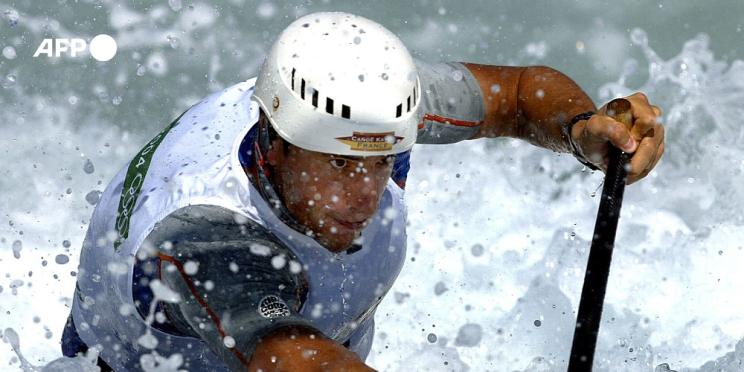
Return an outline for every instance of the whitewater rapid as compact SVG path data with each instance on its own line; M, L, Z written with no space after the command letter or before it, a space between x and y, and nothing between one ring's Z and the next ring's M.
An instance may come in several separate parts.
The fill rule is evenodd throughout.
M409 225L408 258L399 280L376 312L377 334L368 363L381 370L484 370L565 371L582 279L601 190L602 174L589 172L568 155L558 155L512 139L470 141L450 146L417 146L413 152L407 192ZM666 153L656 169L644 180L626 189L595 365L600 371L664 371L666 363L672 370L740 371L744 355L744 301L740 295L744 277L740 262L744 262L744 151L741 146L744 134L739 118L744 117L744 61L727 63L714 57L705 34L689 40L675 57L662 60L648 44L644 31L635 29L628 35L645 59L626 61L618 80L604 84L597 94L602 102L639 90L646 92L653 103L662 107L667 140ZM4 124L0 148L11 165L3 168L0 241L3 276L0 286L0 327L7 339L0 349L0 359L11 370L21 367L21 360L11 348L13 343L25 358L25 369L32 370L60 357L59 338L69 310L82 240L97 194L148 138L140 129L108 125L122 98L113 92L97 91L97 100L83 103L74 93L57 102L36 94L21 93L10 112L1 114ZM168 74L167 59L156 54L141 62L148 74L156 77ZM56 361L48 370L88 368L91 364L82 359ZM3 90L22 92L13 72L1 75ZM538 58L545 53L539 44L525 46L525 55ZM193 103L199 97L183 97L166 111ZM105 104L112 107L86 115L87 107ZM130 34L130 43L145 43L146 38ZM182 36L179 42L186 46L195 41Z

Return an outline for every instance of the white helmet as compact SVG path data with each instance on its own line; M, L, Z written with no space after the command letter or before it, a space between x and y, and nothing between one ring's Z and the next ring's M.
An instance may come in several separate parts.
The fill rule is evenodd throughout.
M413 60L407 49L395 35L377 23L362 17L340 12L324 12L303 16L288 26L273 45L260 71L252 98L258 103L278 134L292 144L308 150L333 154L358 156L391 155L409 150L415 142L420 116L420 83Z

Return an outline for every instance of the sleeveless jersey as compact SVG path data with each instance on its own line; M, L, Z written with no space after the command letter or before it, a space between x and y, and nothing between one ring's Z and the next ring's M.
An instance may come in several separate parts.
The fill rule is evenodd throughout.
M239 155L241 142L258 118L260 109L251 99L255 78L209 96L189 109L147 144L124 169L119 172L105 190L95 210L83 246L72 314L79 337L89 346L100 345L100 356L115 370L141 369L141 356L156 353L164 358L180 352L188 370L225 371L224 363L199 339L169 334L148 325L135 309L132 286L135 257L141 249L153 249L142 244L160 221L179 209L194 205L214 206L224 208L261 225L274 234L299 260L308 284L307 297L298 313L329 338L339 342L348 341L349 348L365 358L371 347L374 310L394 282L404 263L406 243L403 190L391 180L387 185L377 213L362 233L362 248L352 254L332 253L308 236L292 229L280 220L250 182L241 165Z

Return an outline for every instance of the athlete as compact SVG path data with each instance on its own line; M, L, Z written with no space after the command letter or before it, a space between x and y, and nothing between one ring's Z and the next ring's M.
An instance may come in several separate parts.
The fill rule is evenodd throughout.
M640 93L629 96L634 120L630 131L608 116L568 77L549 67L504 67L463 63L430 63L414 60L402 42L388 30L368 19L346 13L316 13L299 18L285 29L269 52L258 76L211 95L187 110L145 146L109 184L95 210L84 242L72 310L63 337L63 354L70 356L94 348L99 354L99 366L118 371L146 369L161 364L193 371L259 370L264 371L371 371L364 363L373 339L375 310L403 267L406 245L403 191L409 166L409 155L414 143L443 144L484 137L516 137L558 152L570 152L590 168L606 171L608 146L615 145L631 155L628 184L645 177L663 154L664 127L655 120L662 113Z

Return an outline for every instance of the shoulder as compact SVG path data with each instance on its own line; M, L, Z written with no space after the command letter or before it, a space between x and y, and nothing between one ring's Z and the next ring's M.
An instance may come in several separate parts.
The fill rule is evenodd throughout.
M469 70L462 63L452 62L430 63L417 60L416 65L421 79L423 120L418 132L417 143L436 144L453 143L472 138L482 123L485 112L481 91L478 82Z

